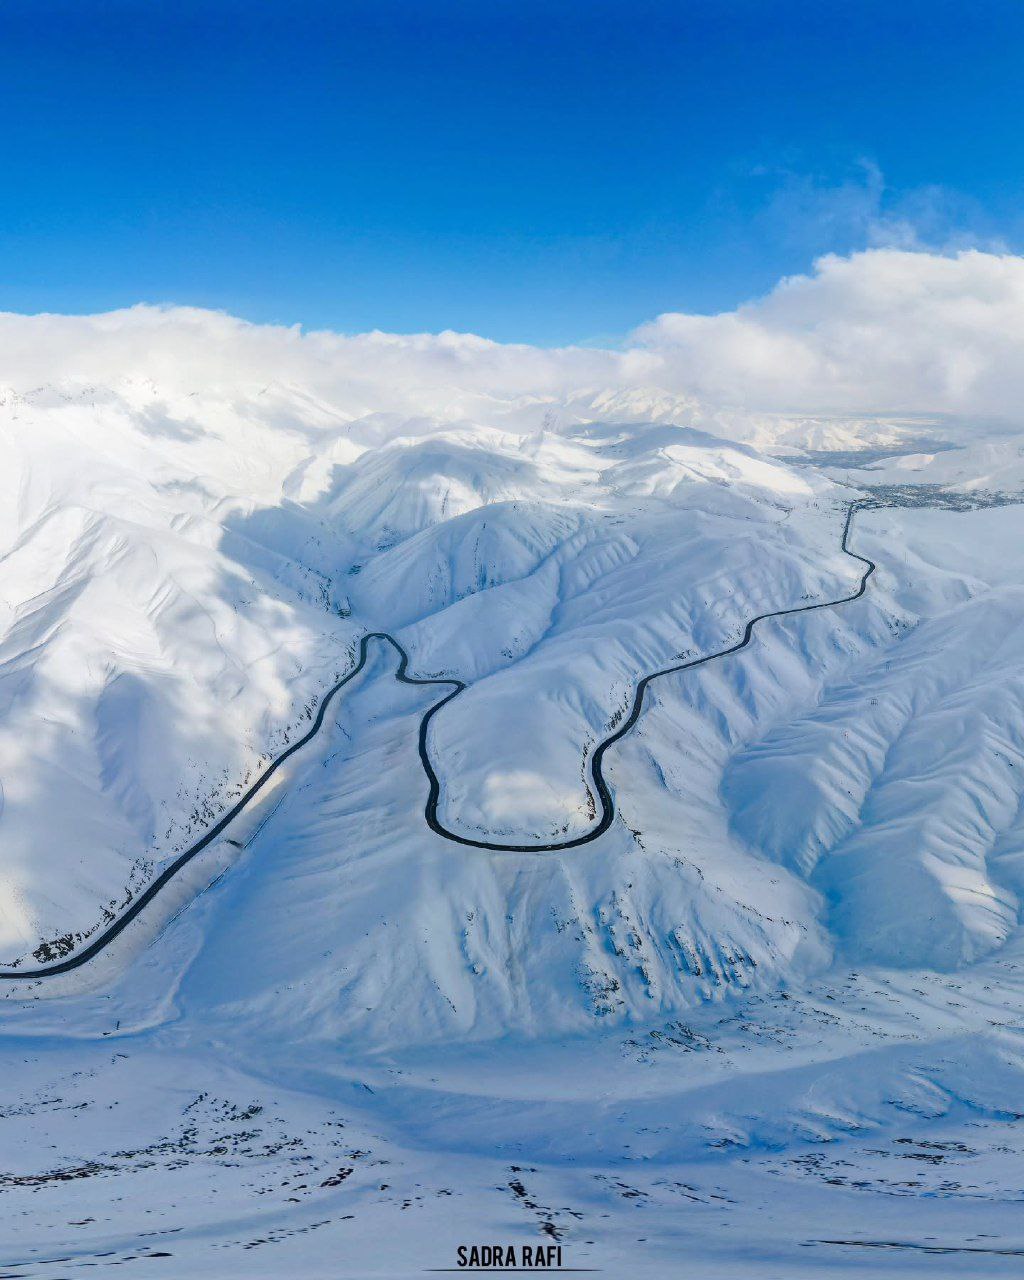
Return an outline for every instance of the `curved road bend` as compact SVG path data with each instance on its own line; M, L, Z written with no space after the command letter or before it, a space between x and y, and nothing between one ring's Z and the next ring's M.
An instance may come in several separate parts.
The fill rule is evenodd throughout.
M737 652L750 644L755 626L760 622L837 606L859 599L865 592L868 580L877 567L874 562L851 551L848 542L855 510L873 503L858 501L850 505L844 527L841 545L842 551L865 566L858 588L851 594L835 600L794 607L758 615L747 622L741 640L729 647L705 656L669 666L644 677L638 682L630 713L619 727L597 745L591 758L592 798L595 791L601 816L593 828L580 836L553 843L515 845L478 840L462 836L445 827L436 816L441 786L429 758L427 738L430 721L436 713L466 687L463 682L455 680L445 682L457 686L450 694L429 709L421 720L418 745L421 762L429 780L430 789L425 811L426 822L434 832L451 841L481 849L512 852L542 852L566 850L591 842L610 828L615 816L614 800L603 775L603 762L606 751L630 732L642 713L645 694L649 685L659 678L695 668ZM386 636L403 656L396 676L407 683L437 683L433 681L419 681L406 676L407 656L393 638Z
M418 737L419 757L430 786L424 814L427 825L439 836L462 845L499 852L552 852L575 848L595 840L611 827L615 814L614 800L603 775L603 761L607 750L629 733L641 716L646 689L654 681L734 654L748 645L758 622L834 607L860 599L876 566L872 560L851 551L848 544L854 514L861 508L877 504L858 499L848 509L841 542L842 551L865 566L857 590L842 598L765 613L748 621L739 642L717 652L663 668L642 678L638 683L630 713L620 726L599 743L591 757L592 797L595 793L601 817L587 833L560 842L513 845L474 839L454 833L440 822L437 812L441 784L429 757L428 734L432 718L469 686L457 679L411 677L408 673L409 656L398 641L388 633L372 632L361 637L358 664L325 693L309 731L285 750L209 831L175 858L108 928L77 953L45 967L0 969L0 981L25 981L53 976L79 968L100 953L136 918L178 872L216 839L249 804L280 767L319 732L333 697L362 671L367 662L369 641L378 639L391 645L401 658L395 676L402 683L418 686L445 685L451 691L427 710L421 718Z

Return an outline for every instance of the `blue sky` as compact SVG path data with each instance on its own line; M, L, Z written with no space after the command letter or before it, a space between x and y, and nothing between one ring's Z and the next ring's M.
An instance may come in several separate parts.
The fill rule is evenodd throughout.
M719 0L715 3L497 0L366 4L215 0L6 0L0 11L0 309L94 311L146 300L222 308L247 318L345 330L469 330L502 340L610 342L663 310L714 311L767 291L780 275L806 269L816 254L882 243L1020 248L1024 238L1024 6L1017 1Z

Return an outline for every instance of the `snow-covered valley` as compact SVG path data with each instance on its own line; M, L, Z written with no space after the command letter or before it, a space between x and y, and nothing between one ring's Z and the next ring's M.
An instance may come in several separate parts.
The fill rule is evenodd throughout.
M452 340L430 355L379 334L350 350L173 311L131 320L131 362L113 320L24 372L0 358L0 891L0 1025L5 1085L0 1111L0 1261L11 1274L56 1275L99 1264L124 1272L209 1275L403 1276L454 1265L458 1242L558 1240L567 1266L662 1277L685 1256L706 1276L927 1272L1013 1275L1024 1250L1012 1207L1020 1198L1024 896L1024 471L1024 436L1005 425L893 416L738 413L663 388L646 358L575 352L563 386L544 365ZM311 737L252 804L88 964L48 978L17 975L80 955L312 725L326 693L357 664L362 636L394 635L415 678L465 685L427 724L441 826L492 851L446 839L423 820L429 785L417 745L423 715L448 690L398 681L398 649L375 639ZM796 611L760 622L744 648L648 685L640 718L603 759L615 820L593 841L538 853L507 847L571 844L595 827L594 750L625 720L642 677L736 646L752 617Z

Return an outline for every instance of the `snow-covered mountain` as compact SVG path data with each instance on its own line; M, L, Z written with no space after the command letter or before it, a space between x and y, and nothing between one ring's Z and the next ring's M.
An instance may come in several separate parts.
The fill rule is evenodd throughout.
M371 334L344 365L327 339L302 338L302 367L255 329L237 369L219 357L194 370L166 345L166 313L144 314L132 362L93 333L8 379L0 408L0 964L7 976L80 956L303 735L372 632L394 636L413 678L465 685L429 722L423 745L438 779L437 822L463 840L542 851L476 848L430 828L419 732L425 711L455 688L401 682L397 647L369 640L365 666L333 696L320 729L266 790L94 960L60 976L2 981L13 1106L0 1192L13 1207L45 1190L3 1238L6 1262L51 1239L81 1261L137 1247L122 1200L163 1204L152 1225L197 1275L320 1273L346 1238L362 1274L405 1274L413 1255L446 1267L453 1239L539 1231L572 1251L566 1265L624 1266L623 1215L641 1214L661 1253L629 1266L658 1275L688 1239L714 1265L716 1231L755 1232L784 1258L831 1212L828 1240L853 1239L864 1207L910 1196L927 1229L991 1231L1013 1180L1000 1161L1017 1148L1024 775L1019 633L1024 625L1024 437L1007 426L913 415L747 411L644 382L653 356L585 352L531 357L532 390L510 351L450 336L429 349ZM616 817L596 840L595 752L626 720L643 677L737 646L751 618L804 609L759 622L745 648L651 683L638 721L603 761ZM983 1193L967 1174L900 1179L884 1161L927 1156L985 1167ZM368 1242L416 1206L400 1245L377 1266ZM216 344L235 322L188 312L173 323ZM789 1218L762 1214L799 1181L808 1191ZM273 1241L276 1261L252 1262L253 1241Z

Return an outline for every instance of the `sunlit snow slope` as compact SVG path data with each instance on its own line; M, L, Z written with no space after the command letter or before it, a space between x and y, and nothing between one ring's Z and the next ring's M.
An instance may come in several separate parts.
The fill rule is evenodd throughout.
M750 617L850 595L861 569L839 546L848 504L867 497L851 536L880 567L867 596L847 606L765 623L743 652L652 686L640 724L607 761L617 821L593 846L554 854L481 854L432 834L422 821L427 782L415 753L418 720L437 695L396 686L393 655L381 650L332 711L322 737L305 752L253 855L297 870L234 913L210 946L242 947L247 930L264 939L264 956L241 983L257 1001L281 966L312 987L329 1026L429 1038L454 1024L475 1033L669 1012L729 989L762 988L828 965L834 956L951 969L1001 945L1015 926L1019 763L1016 741L1017 507L970 511L900 509L908 466L953 469L966 450L896 456L908 428L891 424L880 461L844 471L834 449L816 466L782 456L822 444L820 423L784 423L776 458L694 426L694 403L659 392L466 396L410 417L378 388L344 385L331 399L293 382L202 379L195 390L178 367L164 384L141 374L100 385L69 376L4 394L0 777L3 787L0 937L7 965L72 956L213 822L307 724L322 694L353 664L361 634L393 633L418 676L458 678L469 687L431 723L428 746L441 786L438 816L456 834L497 844L554 844L587 833L596 817L589 758L625 715L642 675L732 645ZM378 1000L382 951L397 1002ZM976 449L1001 457L999 439Z
M902 1274L942 1253L953 1274L1024 1252L1013 1208L1019 1199L1024 838L1024 507L1020 433L960 420L712 409L652 382L644 353L528 353L469 338L332 337L246 327L225 317L144 310L128 317L50 318L62 340L0 349L0 999L6 1117L0 1133L0 1263L26 1274L43 1257L148 1271L157 1256L196 1276L261 1275L396 1275L453 1264L455 1242L474 1237L561 1240L569 1265L659 1277L693 1257L709 1275ZM24 976L82 952L316 722L325 693L384 632L408 654L408 675L466 686L430 722L425 745L439 781L438 818L457 836L501 846L565 844L595 828L594 749L624 722L643 676L736 646L751 618L805 608L758 624L744 648L650 684L638 723L603 759L616 817L595 840L544 853L471 848L429 828L419 735L425 711L452 688L399 681L399 650L380 637L276 782L96 958L63 975Z

